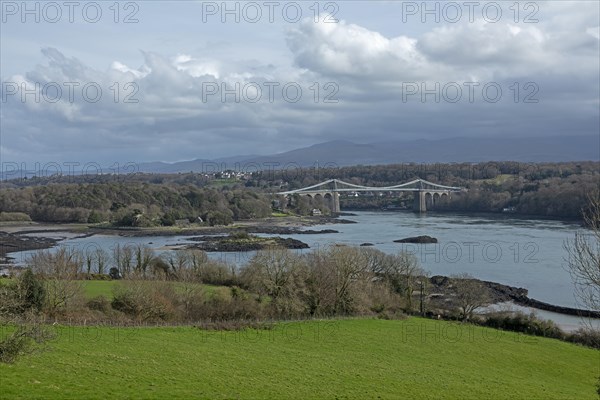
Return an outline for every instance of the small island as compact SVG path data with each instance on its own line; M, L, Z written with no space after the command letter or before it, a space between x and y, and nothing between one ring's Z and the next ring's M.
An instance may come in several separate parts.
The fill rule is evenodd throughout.
M433 237L425 235L421 235L421 236L412 237L404 238L405 239L394 240L395 243L414 243L421 244L438 243L437 239Z
M200 242L186 247L190 249L198 249L209 252L226 252L255 251L275 247L280 247L290 249L305 249L309 248L308 244L296 239L276 237L261 237L243 232L238 232L226 236L218 235L211 235L195 237L192 240Z

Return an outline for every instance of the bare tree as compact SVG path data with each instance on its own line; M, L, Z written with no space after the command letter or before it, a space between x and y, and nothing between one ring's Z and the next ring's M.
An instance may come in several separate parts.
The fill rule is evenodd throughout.
M567 252L568 256L566 260L566 265L575 286L575 293L581 304L585 307L596 312L600 310L600 190L597 190L589 195L588 208L583 212L584 222L587 226L589 230L577 232L574 239L565 241L564 247ZM600 375L596 387L599 397L600 395ZM590 324L587 329L591 330L595 328Z
M370 279L372 275L367 269L367 264L364 256L358 248L343 246L334 246L329 250L328 255L330 267L334 278L333 282L335 291L335 305L334 309L336 314L346 314L351 313L356 305L353 290L354 283L366 279Z
M41 250L35 253L28 259L27 264L31 266L32 270L43 278L45 282L47 299L46 304L49 314L54 315L61 309L67 306L78 298L82 292L82 283L79 279L79 271L83 263L83 258L82 253L65 247L61 247L54 252L47 250Z
M468 274L451 275L453 285L455 290L457 305L460 311L461 317L463 321L471 319L475 311L490 304L489 292L482 282L478 281Z
M104 274L106 269L106 266L109 260L109 255L104 249L100 248L98 248L95 252L95 258L97 270L98 275L99 274Z
M122 267L121 276L129 276L132 271L132 267L134 252L134 250L132 246L127 245L122 248L121 259L121 269Z
M306 255L306 289L307 289L305 301L310 315L315 316L319 316L333 313L335 305L335 286L336 288L335 276L326 252L318 250Z
M364 257L366 265L367 270L373 273L373 274L381 276L386 274L388 270L389 266L389 255L378 249L370 247L361 247L360 250L361 253Z
M84 256L87 276L91 275L93 269L93 265L94 253L88 249L86 249Z
M184 251L180 250L176 250L169 253L166 257L166 261L170 268L170 274L172 274L175 279L181 279L184 272L190 268L191 261L188 253Z
M154 251L150 248L144 245L136 245L135 252L135 269L136 273L146 277L148 267L149 267L152 261L155 256Z
M303 307L299 298L304 286L302 276L303 268L303 261L301 257L287 249L283 248L269 248L258 252L252 259L247 266L243 269L241 279L247 283L251 288L260 294L268 296L271 298L273 306L278 313L287 315L299 313Z
M423 290L427 280L425 271L420 267L417 259L413 254L406 252L402 252L392 255L386 254L379 250L371 248L360 248L361 252L365 257L368 270L387 283L392 291L402 296L406 304L405 311L412 312L414 307L413 302L413 296L416 289ZM420 293L422 298L424 293Z
M415 291L421 285L419 280L425 274L424 270L420 267L417 258L412 254L405 252L401 252L394 255L387 255L383 267L383 276L389 283L393 291L403 296L406 301L406 312L412 312L414 307L413 302L413 295Z
M584 221L588 228L587 230L582 230L576 233L574 238L564 242L564 247L567 252L566 265L575 286L575 292L580 302L584 307L594 311L600 311L600 191L597 191L589 196L589 204L587 208L584 212Z
M183 251L188 260L190 268L194 271L198 271L201 265L208 262L208 256L206 252L201 250L195 249L188 249Z

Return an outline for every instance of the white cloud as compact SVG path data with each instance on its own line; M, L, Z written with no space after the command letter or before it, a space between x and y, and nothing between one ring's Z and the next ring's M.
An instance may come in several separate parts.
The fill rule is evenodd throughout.
M600 26L596 26L596 27L587 28L586 31L586 33L599 40L600 40Z
M396 79L400 76L410 77L423 76L437 71L437 67L428 63L425 58L416 48L417 40L406 36L401 36L389 39L378 33L354 24L349 24L341 20L339 24L323 23L316 24L311 20L305 20L295 29L288 31L287 42L299 67L310 69L322 74L335 76L340 75L375 78L381 80Z
M198 60L190 56L191 55L180 54L173 59L173 63L177 69L177 70L186 72L193 77L200 77L206 75L210 75L218 79L220 76L218 63L213 61L206 61Z

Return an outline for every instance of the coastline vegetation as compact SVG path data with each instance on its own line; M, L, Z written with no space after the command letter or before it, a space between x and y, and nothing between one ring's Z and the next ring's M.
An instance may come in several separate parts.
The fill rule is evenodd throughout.
M329 215L329 209L323 200L300 196L284 197L273 194L285 190L295 189L315 184L326 178L338 178L355 184L377 186L391 185L417 178L421 178L437 183L468 188L467 192L454 195L446 201L436 204L436 211L501 212L508 210L514 214L562 218L581 218L588 194L600 185L599 162L587 162L525 164L513 162L490 162L477 164L396 165L362 166L325 169L305 169L292 175L285 171L273 170L241 174L238 178L223 180L219 176L198 173L176 174L135 174L119 176L56 176L15 179L3 182L3 187L0 191L0 220L83 223L133 227L184 226L189 223L211 225L229 225L235 221L287 215L310 215L315 208ZM342 209L410 208L412 197L376 196L363 195L342 195L340 201Z

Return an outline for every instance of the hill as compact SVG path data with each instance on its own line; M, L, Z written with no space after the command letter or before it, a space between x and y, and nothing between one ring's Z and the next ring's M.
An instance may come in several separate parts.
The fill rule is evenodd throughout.
M596 378L599 372L599 359L597 351L550 339L530 337L492 329L441 321L410 318L402 321L365 319L280 323L270 330L206 331L191 327L141 327L137 328L95 327L57 327L58 338L44 351L24 357L13 365L0 365L3 398L156 398L348 398L543 399L594 399Z
M155 173L198 172L211 172L228 169L247 170L249 165L258 166L263 169L281 168L290 163L303 167L310 167L315 165L328 166L376 165L403 163L444 163L498 161L543 162L600 161L600 138L597 134L588 136L523 137L489 138L482 137L472 138L461 137L435 140L405 140L360 144L344 140L331 141L276 154L259 156L236 156L211 160L201 159L172 163L156 162L139 164L139 171Z

